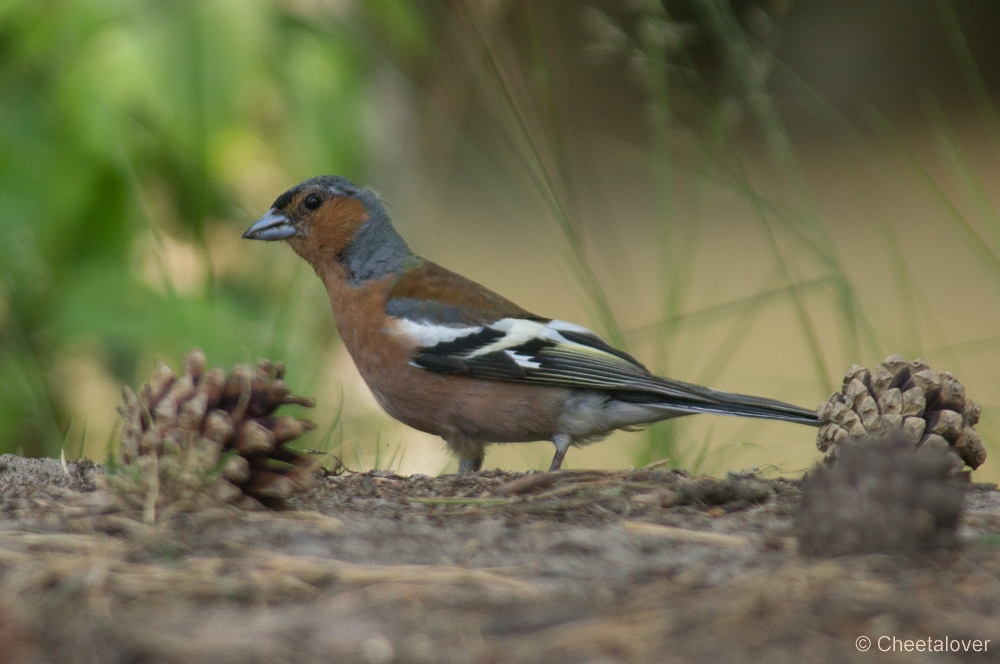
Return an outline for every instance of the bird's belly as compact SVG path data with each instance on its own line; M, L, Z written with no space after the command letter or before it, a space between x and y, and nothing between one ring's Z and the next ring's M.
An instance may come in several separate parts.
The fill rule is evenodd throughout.
M395 418L416 429L441 436L448 440L463 439L478 442L523 442L550 439L558 430L559 419L571 391L558 388L435 374L407 365L408 371L400 372L391 381L380 375L366 380L375 397L386 411Z
M565 403L560 415L558 426L559 430L572 436L580 442L592 442L600 439L615 430L628 427L641 426L684 414L654 405L627 402L609 398L608 394L592 390L579 390L573 392Z

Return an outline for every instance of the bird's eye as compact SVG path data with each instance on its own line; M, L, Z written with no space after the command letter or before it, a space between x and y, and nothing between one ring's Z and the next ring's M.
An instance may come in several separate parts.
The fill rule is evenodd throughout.
M304 205L307 209L311 210L315 210L320 207L322 202L322 198L319 194L311 193L306 197L304 201Z

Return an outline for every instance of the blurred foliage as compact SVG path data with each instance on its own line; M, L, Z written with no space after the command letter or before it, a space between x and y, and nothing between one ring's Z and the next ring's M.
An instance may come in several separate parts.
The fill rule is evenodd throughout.
M373 138L373 99L367 92L378 56L371 46L372 38L392 47L401 61L419 61L427 40L406 1L384 0L346 4L339 15L313 3L248 0L119 1L113 0L12 1L0 3L0 284L0 452L21 450L26 454L58 454L68 425L57 367L61 359L85 347L120 381L135 384L157 355L172 359L198 345L218 364L264 356L285 359L290 328L279 320L290 304L281 300L294 276L265 265L242 266L249 253L229 256L208 240L221 230L233 237L288 184L323 171L363 178ZM311 338L318 347L333 335L328 321Z

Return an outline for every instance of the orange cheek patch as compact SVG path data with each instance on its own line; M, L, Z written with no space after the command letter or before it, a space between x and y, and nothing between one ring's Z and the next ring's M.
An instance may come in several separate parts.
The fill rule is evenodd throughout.
M348 198L338 198L322 208L312 221L310 234L306 241L309 246L308 252L320 261L329 261L334 259L350 245L360 227L368 218L367 210L361 202Z

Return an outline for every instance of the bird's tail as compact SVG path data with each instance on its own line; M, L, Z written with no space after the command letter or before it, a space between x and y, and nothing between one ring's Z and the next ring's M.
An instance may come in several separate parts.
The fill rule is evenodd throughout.
M709 413L785 421L814 426L820 426L820 422L815 411L810 410L775 400L744 395L722 393L727 398L716 403L707 404L703 403L673 403L668 405L669 409L692 413Z
M672 413L669 417L685 414L708 413L785 421L814 426L821 424L815 411L772 399L726 392L662 378L667 394L647 391L622 393L615 393L614 399L661 408Z

